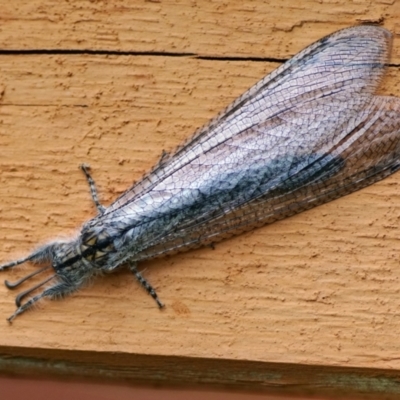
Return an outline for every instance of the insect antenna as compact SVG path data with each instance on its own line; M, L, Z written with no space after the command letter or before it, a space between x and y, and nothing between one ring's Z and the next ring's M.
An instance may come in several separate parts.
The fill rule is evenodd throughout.
M5 285L8 289L14 289L16 288L24 282L29 279L51 268L51 266L46 266L34 272L33 272L26 276L12 283L7 280L6 279L4 283Z
M23 304L21 304L22 300L27 296L57 276L58 275L54 274L38 284L18 294L15 300L16 305L18 308L7 320L11 323L16 317L30 308L38 301L42 298L48 295L45 291L33 297Z
M56 277L56 273L48 278L34 286L20 293L16 296L15 303L17 307L21 307L21 302L23 298L24 298L34 291L48 282L55 277Z

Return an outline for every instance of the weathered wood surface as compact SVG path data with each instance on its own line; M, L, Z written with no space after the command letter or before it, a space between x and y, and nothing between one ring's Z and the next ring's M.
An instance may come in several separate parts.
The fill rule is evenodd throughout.
M312 41L341 28L366 21L377 22L399 35L400 10L395 1L350 3L346 1L262 2L83 2L32 1L3 3L0 18L0 256L1 262L26 254L37 244L58 236L73 235L82 223L95 213L79 163L90 163L104 203L109 204L157 161L163 151L173 148L255 82ZM67 359L78 364L82 353L96 352L97 362L113 370L107 361L111 352L121 353L124 357L150 355L157 357L192 357L190 364L202 369L201 359L228 360L247 363L249 377L253 362L282 363L279 377L269 380L257 374L256 390L264 386L311 382L310 376L302 375L303 365L319 365L329 372L335 367L400 370L400 264L400 174L359 192L297 216L218 244L215 250L207 248L142 264L145 274L167 306L161 313L126 270L97 280L91 286L61 302L45 302L10 325L4 319L13 312L15 294L0 286L0 354L23 359ZM380 93L400 96L400 41L395 40L392 59ZM367 379L374 392L400 393L400 387L388 374L386 387ZM12 281L35 268L27 265L23 270L1 274ZM186 383L202 381L195 373L185 375ZM0 369L8 371L15 369L4 357ZM236 385L240 378L233 376L219 383ZM366 386L353 380L347 384L356 391ZM148 367L147 380L151 380L152 367ZM321 381L307 389L325 386Z

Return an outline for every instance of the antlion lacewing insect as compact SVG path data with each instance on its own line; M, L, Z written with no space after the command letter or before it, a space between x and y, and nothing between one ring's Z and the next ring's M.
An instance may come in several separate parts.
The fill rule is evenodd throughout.
M19 294L16 299L17 308L9 321L30 308L40 299L62 297L78 289L96 274L113 271L125 264L159 305L163 306L152 286L141 276L136 267L140 261L206 245L298 213L350 193L386 177L399 169L400 139L400 98L373 95L383 75L391 46L391 35L387 30L372 26L359 26L339 31L312 44L252 87L171 154L164 157L152 170L108 207L99 205L95 185L84 165L83 170L87 177L98 214L83 225L78 236L70 241L53 241L37 249L27 257L2 265L0 270L5 270L26 262L45 263L45 267L14 283L6 282L7 287L14 288L44 270L53 270L54 274L35 286ZM32 294L44 286L39 294Z

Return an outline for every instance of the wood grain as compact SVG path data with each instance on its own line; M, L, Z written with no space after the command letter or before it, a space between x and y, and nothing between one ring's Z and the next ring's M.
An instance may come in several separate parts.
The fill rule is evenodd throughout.
M184 54L217 57L226 56L288 58L312 42L336 30L360 23L370 23L381 24L394 33L400 33L399 17L400 5L394 0L362 1L350 2L343 0L303 0L295 3L291 0L269 1L252 0L244 2L236 0L230 1L187 1L183 0L169 1L152 0L148 1L116 0L111 2L103 1L79 0L61 3L55 0L19 0L18 5L3 0L0 33L0 40L3 49L25 50L38 49L74 49L96 51L115 51ZM400 50L396 50L392 61L398 63L400 59Z
M278 60L288 58L309 43L337 29L364 21L376 21L398 34L400 12L395 1L349 3L344 1L330 2L305 1L295 7L291 1L274 2L84 2L59 3L51 1L7 2L0 18L0 155L0 260L5 261L28 253L34 246L55 237L72 235L95 213L84 178L77 167L82 162L90 163L104 203L109 204L157 161L163 150L172 149L241 93L279 65ZM359 192L291 218L218 244L214 250L208 248L141 264L144 273L168 307L160 312L127 271L103 277L64 301L41 303L38 309L17 319L11 327L4 320L14 309L14 293L0 286L0 354L0 370L17 372L17 360L35 360L39 372L39 358L53 362L67 359L84 375L78 365L84 354L118 375L118 362L109 365L110 354L118 353L123 357L170 357L194 365L192 375L176 372L171 382L199 383L204 358L217 362L223 372L239 361L249 377L256 362L260 370L280 371L272 385L263 381L261 371L252 386L257 390L285 383L290 370L290 384L309 382L315 370L303 375L304 365L324 368L325 388L338 388L339 378L328 385L329 372L341 367L337 376L350 376L348 371L356 371L359 378L341 386L351 391L379 393L378 385L363 369L388 374L385 394L400 393L400 387L390 371L399 371L400 291L399 245L400 227L400 174ZM380 93L400 96L400 43L395 40L391 63ZM149 365L140 376L132 371L132 379L157 381ZM35 268L29 265L20 270L1 274L12 281ZM244 376L232 378L219 379L220 384L236 386ZM169 368L167 363L155 362L160 373ZM315 381L316 394L324 384Z

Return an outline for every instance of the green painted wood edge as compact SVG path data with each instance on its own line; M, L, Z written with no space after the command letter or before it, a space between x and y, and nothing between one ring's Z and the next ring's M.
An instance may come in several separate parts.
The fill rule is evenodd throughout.
M268 363L252 361L140 355L121 353L74 351L0 347L0 374L9 376L83 380L87 379L107 382L176 387L200 386L204 388L219 388L286 395L319 396L338 396L342 398L400 399L400 371L289 364Z

